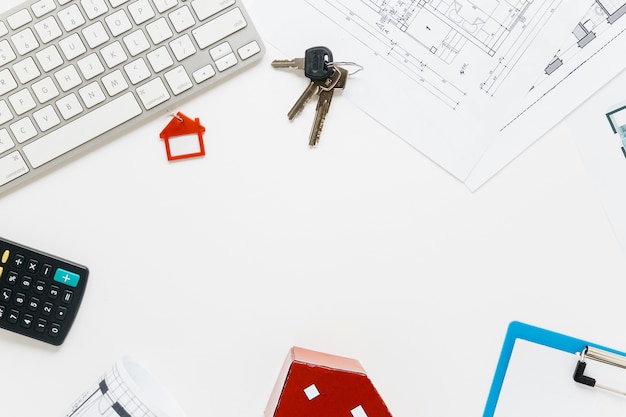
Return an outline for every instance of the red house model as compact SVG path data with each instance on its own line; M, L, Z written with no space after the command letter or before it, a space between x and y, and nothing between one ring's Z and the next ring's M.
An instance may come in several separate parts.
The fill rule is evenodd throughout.
M358 361L348 358L318 352L293 346L286 359L265 411L265 417L391 417L390 412Z
M164 139L168 161L205 155L205 151L203 139L203 135L205 131L205 127L201 125L198 118L192 119L179 112L170 122L160 134L160 138Z

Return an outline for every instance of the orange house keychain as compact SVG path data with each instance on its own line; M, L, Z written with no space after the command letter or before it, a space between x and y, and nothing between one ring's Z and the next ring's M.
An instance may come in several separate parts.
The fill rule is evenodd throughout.
M169 161L201 156L205 156L205 151L203 137L206 128L200 124L199 118L192 119L183 114L178 112L163 130L160 134L160 138L164 140L166 149L167 157Z

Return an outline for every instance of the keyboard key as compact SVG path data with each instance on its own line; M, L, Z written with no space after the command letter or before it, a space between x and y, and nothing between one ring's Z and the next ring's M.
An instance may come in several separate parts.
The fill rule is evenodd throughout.
M35 3L30 7L36 17L41 17L57 8L53 0L40 0Z
M70 65L60 70L55 73L55 77L61 88L64 92L69 90L79 85L82 81L79 74L74 65Z
M22 156L17 150L5 156L0 158L0 185L3 185L16 178L29 172L29 169Z
M10 120L12 120L14 117L5 100L0 100L0 124L3 124Z
M159 13L163 13L168 10L176 6L177 4L177 0L154 0L155 5Z
M128 9L136 25L140 25L154 17L155 13L150 4L148 0L138 0L128 6Z
M78 61L77 64L83 76L87 80L89 80L104 72L104 67L101 62L96 53L93 53Z
M209 17L225 9L230 6L235 4L235 0L194 0L191 4L196 14L200 20L204 20Z
M144 80L150 77L151 73L148 67L143 58L140 58L124 66L124 69L130 80L133 85L135 85Z
M245 60L255 55L261 51L259 44L255 41L252 41L237 50L239 55L242 60Z
M128 57L127 56L120 42L117 41L112 43L101 49L100 53L104 59L106 64L110 69L126 61Z
M66 96L59 100L55 103L60 112L62 117L67 120L79 114L84 110L77 97L74 93L69 94L71 95Z
M23 89L12 95L8 97L9 101L11 104L16 114L19 116L36 107L36 104L28 89Z
M29 117L24 118L14 123L9 126L14 136L19 143L23 143L28 140L36 136L37 131L34 125Z
M186 34L169 43L169 45L177 60L181 61L190 56L196 53L197 51L189 35Z
M125 11L122 9L106 17L105 21L108 27L111 32L112 36L116 37L124 33L132 28L132 24L127 15Z
M178 66L172 70L165 73L164 76L174 95L177 95L191 88L192 88L193 84L183 66Z
M247 23L239 8L235 8L193 30L192 33L201 49L203 49L215 43L240 30L247 26Z
M168 14L173 25L175 30L179 33L191 27L195 24L195 21L191 13L191 12L187 6L184 6Z
M141 114L142 110L131 92L129 92L110 101L98 108L44 136L36 141L28 144L23 149L25 154L32 166L36 168L81 145L91 140L105 132Z
M81 0L81 5L86 14L88 18L92 20L104 14L109 10L104 0Z
M88 44L91 48L95 48L105 43L110 39L102 22L99 21L81 30Z
M47 131L61 123L60 120L56 113L51 105L49 105L33 113L33 117L39 128L43 132Z
M154 71L155 72L159 72L173 65L174 62L165 47L161 47L147 54L148 60Z
M29 57L13 65L13 69L17 75L18 79L21 83L26 83L36 78L40 75L40 71L32 58Z
M149 49L151 46L149 42L146 37L145 33L141 30L137 30L124 37L123 40L131 56L135 56Z
M39 36L44 44L61 37L63 33L56 20L52 15L34 25L36 31Z
M10 37L19 55L24 55L33 50L37 48L39 44L32 31L30 28L27 28Z
M165 86L160 78L156 78L139 87L137 91L140 98L146 109L150 109L168 100L170 96Z
M15 144L11 138L7 130L5 129L0 129L0 153L3 153L12 148L16 145Z
M97 81L95 81L85 86L78 90L79 94L87 108L91 108L100 103L106 100L106 98L104 94Z
M48 72L63 65L64 61L55 45L52 45L36 53L36 57L44 72Z
M7 40L3 40L1 41L0 42L0 66L1 66L10 62L16 59L16 56L8 41Z
M59 44L64 55L68 61L73 59L85 53L87 50L80 37L76 32L68 37L61 40Z
M164 17L159 19L146 25L146 29L153 43L156 45L172 37L173 33ZM0 53L2 50L0 47Z
M111 97L116 95L124 91L129 87L121 71L117 70L112 73L108 74L102 78L102 82L107 92Z
M8 32L8 30L4 22L0 21L0 36L3 36L7 34Z
M75 3L57 14L62 24L66 31L70 31L84 24L85 20L83 16L80 11L79 7Z
M33 84L32 88L39 102L43 104L51 100L59 95L59 92L56 86L51 77L46 77Z
M27 9L23 9L7 17L7 21L11 29L15 30L19 28L32 21L32 18L30 14Z
M4 95L4 94L17 88L17 83L11 73L8 69L0 70L0 95Z
M194 79L197 83L200 83L207 80L216 75L216 73L212 66L212 65L209 64L201 68L193 73L192 75Z

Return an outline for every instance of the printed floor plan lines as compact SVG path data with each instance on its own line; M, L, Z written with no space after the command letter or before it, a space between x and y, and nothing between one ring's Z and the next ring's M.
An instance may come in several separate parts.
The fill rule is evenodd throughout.
M327 16L360 39L376 54L384 58L410 78L454 110L460 105L470 89L479 89L488 95L494 95L525 51L533 41L562 0L543 1L519 0L364 0L357 1L333 0L319 1L307 0L308 4ZM463 78L469 68L478 66L474 64L476 49L483 52L486 60L490 65L473 85Z
M595 0L591 4L588 10L572 30L571 33L556 52L551 60L546 66L536 82L532 85L531 89L536 87L555 73L564 71L557 71L564 66L564 64L574 60L579 53L584 49L598 42L603 42L600 36L626 14L626 0Z

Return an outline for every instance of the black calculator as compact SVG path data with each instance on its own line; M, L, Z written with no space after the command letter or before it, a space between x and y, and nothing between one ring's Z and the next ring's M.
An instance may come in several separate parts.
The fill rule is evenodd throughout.
M87 282L89 272L86 267L5 239L0 237L0 327L53 345L62 345L71 327L81 303Z

